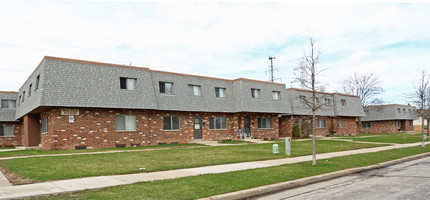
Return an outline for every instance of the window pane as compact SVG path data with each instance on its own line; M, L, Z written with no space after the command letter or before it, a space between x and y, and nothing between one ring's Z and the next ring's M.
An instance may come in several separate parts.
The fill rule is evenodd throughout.
M165 83L165 93L170 94L173 92L172 89L173 84L171 83Z
M177 117L172 117L172 126L173 128L172 129L176 130L180 129L180 120L179 119L181 118Z
M214 120L215 122L214 117L210 117L210 121L209 119L210 125L210 129L214 129L214 122L215 124Z
M42 132L44 133L48 132L48 117L46 117L42 119Z
M195 95L193 94L194 90L193 92L193 86L192 85L188 85L189 95Z
M28 97L32 96L31 95L32 88L32 84L30 84L29 87Z
M271 128L271 118L266 118L267 121L266 122L267 128Z
M35 91L39 88L39 84L40 76L39 74L36 79L35 87Z
M126 130L125 120L125 116L123 115L116 115L115 118L115 130Z
M219 117L215 117L215 129L220 129L221 125L220 118Z
M7 100L1 100L1 108L8 108L9 107L8 103L10 102Z
M220 97L225 98L226 96L225 91L227 90L224 88L220 88Z
M127 79L122 77L120 77L120 89L127 89Z
M10 100L9 103L9 108L15 108L16 106L16 100Z
M171 117L163 117L163 129L166 130L170 130L172 129L171 122Z
M10 136L8 137L13 136L13 126L7 125L5 126L4 127L4 136Z
M227 129L226 120L226 118L225 117L221 117L221 127L219 128L223 129Z
M201 95L200 90L200 86L194 86L194 95L196 96L200 96Z
M133 115L126 115L125 118L125 127L126 129L124 130L130 130L128 131L136 130L136 117Z
M136 81L138 80L130 78L128 79L127 80L127 89L130 90L135 90L136 86Z
M258 123L258 128L262 128L262 125L261 120L263 119L259 118L256 120L258 121L257 125Z
M4 136L4 130L3 126L0 126L0 136Z
M222 89L218 88L215 88L216 96L217 98L221 97L220 94L220 90Z
M159 87L160 93L166 93L165 87L166 83L162 82L159 82Z

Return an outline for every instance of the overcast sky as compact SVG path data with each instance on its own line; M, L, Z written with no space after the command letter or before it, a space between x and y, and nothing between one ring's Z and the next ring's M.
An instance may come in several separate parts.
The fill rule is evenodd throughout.
M260 80L270 80L265 72L269 65L268 55L276 57L274 64L278 71L274 75L289 87L294 77L293 71L307 44L308 35L314 33L319 37L318 46L323 52L320 65L321 69L326 69L318 79L327 85L327 92L341 92L340 81L355 72L374 73L378 76L385 91L383 97L386 103L408 103L404 95L411 92L422 68L430 69L430 4L341 4L337 3L311 4L300 4L276 2L267 3L257 2L206 2L202 3L184 2L173 3L92 1L0 1L0 91L17 91L45 55L137 66L160 70L231 79L242 77Z

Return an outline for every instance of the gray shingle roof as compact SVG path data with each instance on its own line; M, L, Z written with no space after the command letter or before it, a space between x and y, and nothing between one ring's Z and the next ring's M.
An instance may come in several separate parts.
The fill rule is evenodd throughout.
M362 121L371 121L390 120L411 120L416 119L416 115L414 114L415 108L415 106L404 105L396 104L391 104L387 105L371 106L365 108L365 117L362 117Z

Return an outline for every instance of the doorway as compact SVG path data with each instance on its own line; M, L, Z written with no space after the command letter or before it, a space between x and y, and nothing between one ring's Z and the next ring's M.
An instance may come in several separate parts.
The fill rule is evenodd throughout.
M202 131L201 124L202 126L202 121L201 117L196 116L195 118L194 116L194 139L202 139Z

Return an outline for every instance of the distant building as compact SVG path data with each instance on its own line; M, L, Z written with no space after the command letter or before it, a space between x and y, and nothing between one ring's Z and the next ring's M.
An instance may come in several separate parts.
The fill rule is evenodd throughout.
M387 105L369 106L364 108L365 116L361 118L362 120L362 129L361 129L363 133L386 133L407 132L414 131L413 120L416 119L415 110L414 106L395 104L389 104Z
M414 129L415 132L417 132L421 133L422 131L423 126L422 123L421 117L419 117L413 121ZM425 119L424 122L424 132L427 132L428 127L427 124L427 119Z
M0 98L1 102L0 111L0 147L11 146L15 146L22 145L22 138L21 123L15 119L16 104L16 100L18 96L17 92L0 92Z
M317 92L316 97L317 104L322 106L316 111L317 122L316 135L319 136L348 135L357 135L357 117L365 116L363 110L359 96L337 93ZM289 88L286 93L289 97L292 112L287 114L282 114L280 121L280 136L291 136L294 124L306 120L310 120L312 117L312 112L306 104L306 99L311 103L312 95L312 91L308 90L293 88Z

